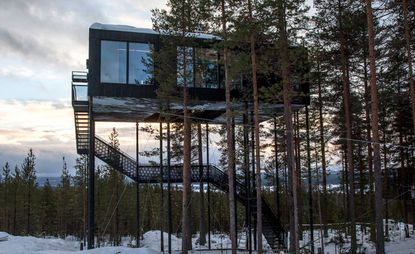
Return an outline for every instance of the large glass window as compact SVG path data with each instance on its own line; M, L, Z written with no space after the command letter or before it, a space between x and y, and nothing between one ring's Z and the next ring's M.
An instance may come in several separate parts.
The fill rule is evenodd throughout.
M127 51L127 42L107 41L101 41L101 83L126 83Z
M192 87L193 85L193 48L189 47L186 47L184 51L187 53L185 53L186 65L185 72L183 72L184 66L183 51L183 47L178 47L177 50L178 54L177 55L177 85L179 86L183 86L185 81L184 77L186 77L186 83L187 87Z
M219 75L218 60L218 56L217 51L212 49L199 48L195 49L195 59L196 64L195 77L195 87L214 88L219 88Z
M146 43L129 43L129 72L128 83L131 84L142 85L151 83L152 72L152 68L153 64L151 58L151 45Z

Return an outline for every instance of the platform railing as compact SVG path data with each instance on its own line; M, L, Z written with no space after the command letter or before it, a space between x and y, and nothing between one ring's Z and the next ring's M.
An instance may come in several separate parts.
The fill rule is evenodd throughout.
M87 72L83 71L73 71L72 74L72 105L75 106L86 106L88 102L88 87Z

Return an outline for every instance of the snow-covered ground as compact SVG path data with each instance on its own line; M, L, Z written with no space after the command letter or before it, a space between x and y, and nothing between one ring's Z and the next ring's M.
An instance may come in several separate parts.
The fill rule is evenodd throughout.
M4 232L0 232L0 254L83 254L148 254L159 253L160 249L160 231L153 230L145 233L140 243L141 248L131 248L127 246L135 243L129 238L123 238L123 246L109 246L98 248L91 250L79 251L80 242L71 237L65 239L51 238L38 238L30 236L17 236L9 235ZM411 225L409 225L410 237L406 239L404 224L391 222L389 228L389 238L386 244L386 253L401 254L415 254L415 232ZM350 247L350 241L339 231L333 230L329 230L329 237L325 238L324 254L344 253ZM359 249L360 253L370 254L375 253L375 245L369 241L368 229L364 235L358 227L357 236ZM229 249L231 245L229 237L224 234L211 234L211 245L212 249ZM202 246L198 244L198 236L196 235L192 238L194 250L192 253L228 253L225 251L206 251L207 245ZM172 250L176 253L180 253L181 247L181 239L172 234ZM238 234L238 247L243 250L246 245L246 238L244 233ZM309 231L304 231L304 238L301 242L301 246L307 245L310 242ZM315 230L314 238L316 252L320 245L319 231ZM164 250L167 251L168 247L168 235L164 232ZM264 250L271 251L269 247L264 240Z
M405 238L405 224L401 223L396 223L392 220L390 220L388 225L389 233L389 237L387 237L385 244L385 253L402 254L415 254L415 233L412 225L408 225L409 234L409 238ZM346 253L350 248L350 237L346 238L342 230L336 230L330 229L328 237L324 239L324 253L334 254L339 253ZM375 243L369 241L370 237L370 230L367 226L364 234L361 227L357 226L356 234L357 238L358 252L366 254L376 254ZM321 248L321 241L319 229L315 229L314 234L314 243L317 254L317 248ZM309 245L310 243L310 235L308 230L304 234L304 239L300 242L300 246Z
M122 246L112 247L104 247L91 250L79 251L79 241L69 238L65 239L49 238L38 238L30 236L18 236L8 235L4 232L0 232L0 238L7 236L7 240L0 241L0 254L75 254L79 253L86 254L154 254L160 252L147 248L130 248Z

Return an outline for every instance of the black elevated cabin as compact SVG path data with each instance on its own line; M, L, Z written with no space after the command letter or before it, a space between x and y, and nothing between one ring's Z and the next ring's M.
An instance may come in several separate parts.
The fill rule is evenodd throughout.
M89 99L95 121L150 122L165 122L164 118L160 114L160 106L162 102L156 93L159 87L154 66L158 65L157 60L152 59L153 52L159 52L163 50L163 40L169 39L169 35L162 35L150 29L144 29L125 26L94 23L89 29L89 58L87 62L88 74L82 77L77 72L73 77L74 104L84 104ZM225 123L225 94L223 69L218 51L214 49L216 44L220 41L220 37L204 34L189 34L189 38L194 42L193 47L186 47L188 88L190 99L189 107L195 120L200 119L205 122L214 123ZM241 123L244 109L243 96L243 89L250 92L249 74L245 75L241 74L233 80L232 97L234 101L235 123ZM294 86L294 90L298 95L293 98L293 106L294 110L302 107L308 103L308 84L304 80L303 74ZM267 102L261 100L261 121L271 117L282 111L282 96ZM181 99L170 102L171 113L180 117L182 105ZM277 82L279 78L259 78L259 87L268 87ZM171 65L177 66L176 70L180 74L181 47L178 47L176 58L171 59ZM181 91L180 86L181 78L178 74L176 78L178 85L177 91ZM245 96L249 108L252 108L251 97ZM88 85L87 89L78 82L84 80ZM278 69L278 62L274 62L271 68ZM179 117L176 121L182 121Z

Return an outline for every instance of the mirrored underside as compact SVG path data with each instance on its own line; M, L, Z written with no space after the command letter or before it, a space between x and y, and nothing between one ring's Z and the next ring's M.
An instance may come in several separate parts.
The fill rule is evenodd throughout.
M183 104L179 102L171 102L169 111L161 109L160 101L157 99L125 97L111 97L97 96L93 98L93 108L94 120L99 121L130 122L183 122ZM225 102L221 102L203 101L199 100L196 102L190 102L188 108L191 114L192 122L219 124L226 124L226 106ZM260 103L260 121L264 121L283 114L283 104ZM246 110L244 103L238 102L232 104L233 108L233 115L235 124L243 124L243 114ZM306 105L292 104L293 110L298 110ZM247 105L248 109L248 114L252 114L253 108L251 103Z

